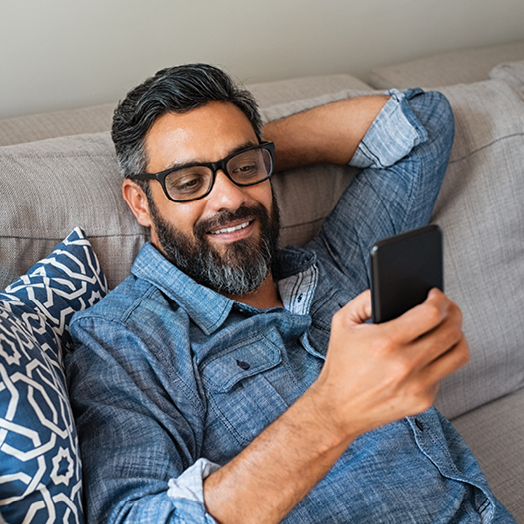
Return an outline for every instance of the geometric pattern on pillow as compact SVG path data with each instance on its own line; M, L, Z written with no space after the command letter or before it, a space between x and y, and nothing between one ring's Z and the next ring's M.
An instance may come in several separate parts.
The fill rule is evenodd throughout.
M46 349L56 352L56 357L61 365L62 349L72 349L72 342L69 332L69 323L74 313L92 305L105 295L108 290L107 281L89 241L81 228L75 228L62 243L58 244L51 254L37 263L24 275L7 287L0 295L0 300L7 300L26 309L24 318L30 328L39 333L45 331L52 335L56 343ZM56 345L59 351L55 351Z
M81 465L76 431L67 393L63 367L63 353L71 347L68 325L73 314L95 303L107 293L106 279L89 242L80 228L76 228L49 256L39 262L0 294L0 514L8 523L21 522L41 523L48 522L83 522L81 483Z

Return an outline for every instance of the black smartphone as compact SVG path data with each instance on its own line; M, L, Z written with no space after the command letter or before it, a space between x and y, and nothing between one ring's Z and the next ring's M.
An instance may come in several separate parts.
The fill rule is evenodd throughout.
M373 323L380 323L392 320L426 299L430 289L436 287L443 291L444 287L443 276L443 260L442 229L436 225L429 225L397 235L376 242L370 252L371 270L372 318Z

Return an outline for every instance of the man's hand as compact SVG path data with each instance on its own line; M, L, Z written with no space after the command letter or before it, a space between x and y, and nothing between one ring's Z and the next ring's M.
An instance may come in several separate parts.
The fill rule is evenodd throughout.
M317 393L322 415L332 427L338 427L343 434L355 436L398 419L422 412L431 406L435 398L440 380L467 363L469 356L468 346L462 330L462 316L458 307L436 288L429 292L427 300L396 319L382 324L365 324L371 315L370 291L366 291L345 306L333 317L331 337L325 365L318 379L309 393Z
M361 434L398 419L424 411L433 403L440 379L467 363L468 347L461 329L462 318L459 308L437 289L430 292L427 300L393 321L376 325L364 323L371 317L370 292L366 291L341 309L333 318L331 336L326 361L320 376L304 395L236 457L204 481L204 496L208 511L221 524L252 523L277 524L322 479L351 442Z

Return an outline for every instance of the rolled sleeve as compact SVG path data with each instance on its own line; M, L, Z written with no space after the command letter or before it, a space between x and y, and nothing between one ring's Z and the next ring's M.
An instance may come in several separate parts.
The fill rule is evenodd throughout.
M449 103L442 94L434 91L426 92L417 88L402 92L394 91L364 137L350 164L362 168L325 221L319 235L306 246L316 252L317 256L342 287L352 290L354 296L370 287L369 251L377 240L421 226L428 223L447 167L454 136L454 117Z
M167 493L168 497L177 500L187 500L204 504L203 480L219 469L218 465L211 462L206 459L199 459L194 464L184 471L182 475L175 479L170 479L168 484L169 488ZM213 519L208 522L215 522Z
M414 147L426 141L429 136L418 120L412 113L407 100L418 94L422 93L422 89L409 89L403 92L393 89L386 92L390 98L372 124L362 140L350 162L351 166L362 168L372 167L381 169L391 166L409 154Z

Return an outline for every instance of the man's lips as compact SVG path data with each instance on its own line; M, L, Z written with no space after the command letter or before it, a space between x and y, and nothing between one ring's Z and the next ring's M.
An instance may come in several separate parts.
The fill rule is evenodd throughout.
M213 235L221 235L234 233L240 231L249 227L253 223L253 219L243 219L237 221L222 225L209 231L208 234Z

